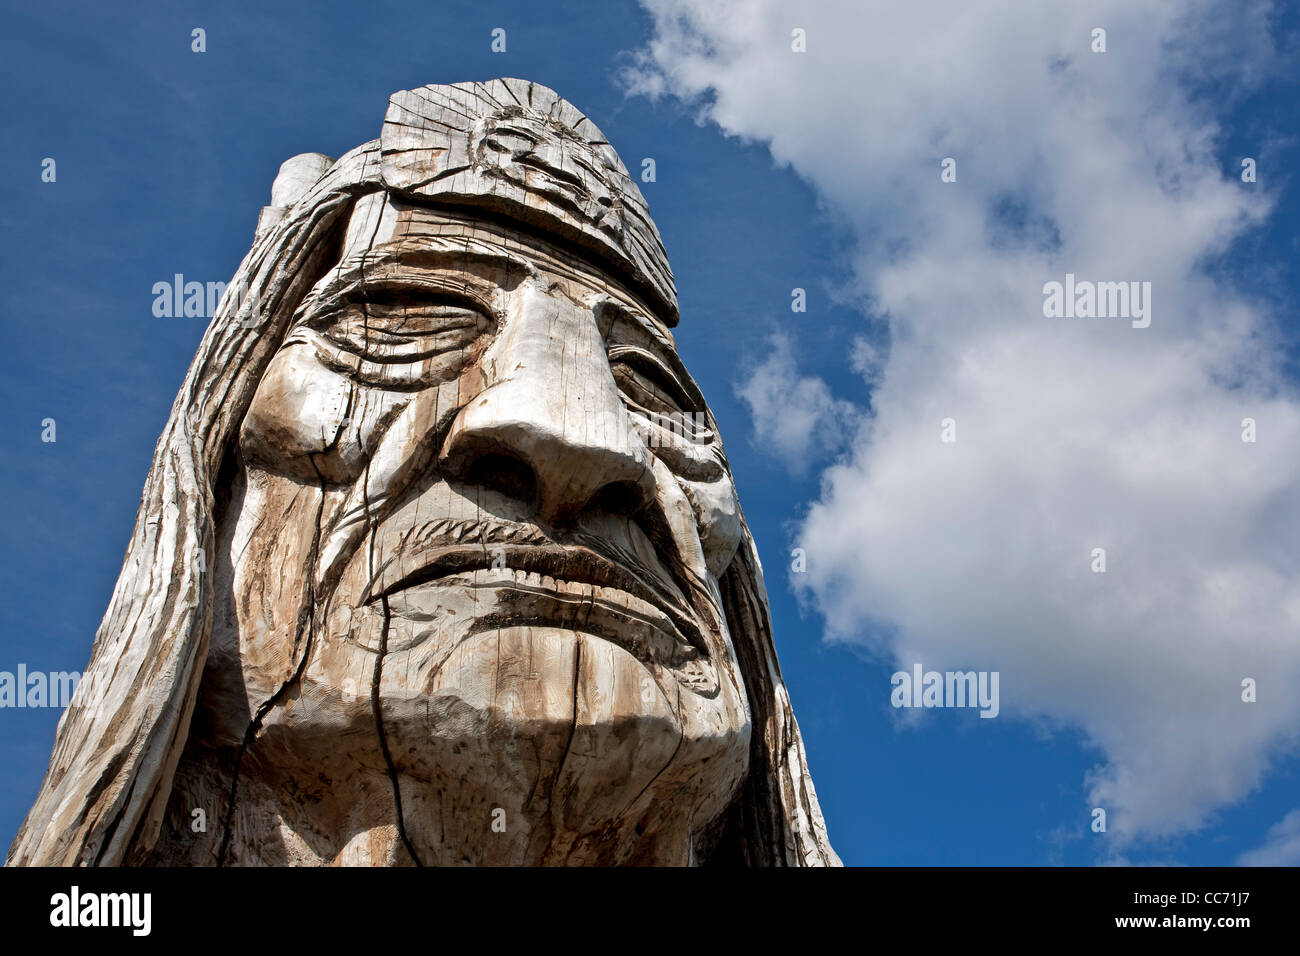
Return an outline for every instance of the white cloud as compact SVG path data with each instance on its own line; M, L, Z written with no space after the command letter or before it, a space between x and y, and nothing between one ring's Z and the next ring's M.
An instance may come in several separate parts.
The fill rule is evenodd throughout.
M1237 861L1240 866L1300 866L1300 808L1292 811L1270 829L1264 845L1241 855Z
M824 616L829 638L865 643L908 666L1001 670L1002 717L1025 716L1080 728L1103 759L1082 786L1085 805L1107 807L1111 850L1194 829L1257 786L1300 723L1300 468L1300 401L1276 365L1278 333L1265 309L1204 270L1206 264L1269 214L1266 187L1238 181L1239 157L1222 154L1213 115L1189 99L1180 79L1214 80L1221 99L1272 61L1266 5L1107 1L1084 6L1014 2L786 5L775 0L648 0L657 33L628 75L633 90L690 99L727 133L766 143L851 224L857 237L854 282L864 310L888 319L892 344L882 367L864 350L853 361L873 377L873 410L844 459L828 468L799 535L810 564L796 585ZM1126 319L1046 319L1042 285L1069 272L1081 279L1152 282L1152 326L1136 330ZM765 383L748 395L758 429L786 449ZM1108 53L1090 53L1091 30L1106 28ZM957 443L940 443L940 420L957 420ZM808 53L791 53L790 30L806 29ZM1258 703L1241 702L1242 678L1258 680ZM940 182L942 158L957 159L957 183ZM1107 573L1089 571L1095 547L1107 549ZM1241 421L1257 421L1258 442L1241 442ZM813 409L837 401L813 387Z
M860 415L852 403L834 398L827 384L819 378L799 375L791 337L778 331L768 338L769 354L735 388L736 393L748 406L755 425L756 441L781 460L792 473L803 474L815 460L842 447L851 434Z

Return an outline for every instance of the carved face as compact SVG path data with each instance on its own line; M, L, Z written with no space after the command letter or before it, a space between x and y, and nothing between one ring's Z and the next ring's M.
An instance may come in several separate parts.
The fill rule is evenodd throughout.
M593 147L565 125L550 122L538 112L516 109L489 117L475 129L471 144L477 168L485 170L485 175L509 179L532 194L541 194L560 204L579 209L584 219L619 242L622 234L621 216L610 212L621 211L622 201L620 192L609 184L618 177L621 163L609 144Z
M218 600L212 656L254 709L289 684L288 702L268 715L257 754L243 775L274 791L277 769L308 767L353 794L335 801L359 834L371 824L357 816L401 798L396 827L422 862L690 861L691 842L729 804L746 772L750 716L717 585L741 537L735 491L711 417L658 320L599 267L504 227L398 202L377 193L357 202L339 263L306 296L256 392L239 435L240 482L218 545L229 558L228 594Z

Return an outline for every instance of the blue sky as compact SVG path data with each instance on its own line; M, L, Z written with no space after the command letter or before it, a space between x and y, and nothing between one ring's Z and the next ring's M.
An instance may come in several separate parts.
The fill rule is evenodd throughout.
M1081 263L1105 266L1080 240L1089 228L1041 165L961 141L1015 131L950 123L849 97L840 110L747 102L768 55L788 57L788 28L804 11L774 16L755 0L749 20L694 22L691 35L713 39L714 72L689 71L691 48L671 27L676 4L498 3L168 4L126 15L95 4L53 2L10 12L2 40L5 228L0 233L5 346L0 352L3 430L0 669L81 670L116 578L155 442L202 333L204 319L154 318L152 285L180 273L197 281L227 280L248 248L279 163L302 151L337 155L377 135L389 93L424 84L518 76L551 86L594 119L632 170L653 156L658 181L642 185L673 265L682 309L678 347L715 411L766 572L780 658L833 844L847 864L913 865L1162 862L1226 865L1262 845L1300 801L1300 761L1286 736L1242 737L1255 762L1205 769L1237 781L1191 807L1171 833L1150 825L1149 793L1101 788L1141 821L1122 843L1089 831L1092 780L1109 766L1179 778L1178 748L1131 749L1089 703L1129 693L1097 666L1101 684L1070 687L1082 704L1052 709L1053 661L1015 669L1017 645L988 630L1004 609L956 597L942 626L916 605L953 596L916 584L959 574L935 557L935 543L982 533L972 524L910 531L873 518L872 557L808 543L861 492L861 513L911 512L871 478L870 462L915 464L885 440L910 395L901 342L934 330L925 317L955 310L900 287L927 242L954 226L935 220L916 233L895 226L913 212L890 204L937 180L940 155L972 155L958 182L999 167L990 220L951 241L978 245L986 265L1002 266L1007 246L1033 249L1018 208L1053 218ZM1209 118L1218 125L1180 175L1190 184L1213 156L1227 182L1240 156L1259 156L1269 208L1242 207L1247 224L1222 230L1185 255L1222 315L1246 302L1280 368L1261 384L1249 367L1231 387L1294 403L1297 318L1297 140L1296 9L1280 7L1241 31L1274 44L1253 73L1202 60L1203 71L1175 61L1159 77L1181 93L1172 103L1137 65L1136 96L1151 93L1143 115L1171 119L1171 141ZM923 652L926 665L994 663L1002 668L1004 712L996 721L952 709L903 723L889 706L890 674ZM58 713L51 710L0 710L0 836L7 845L32 801L48 760ZM806 398L808 439L774 437L762 375ZM1259 507L1290 529L1297 488L1286 456L1269 460L1275 496ZM916 173L884 149L852 147L868 124L872 143L930 142L935 163ZM811 11L809 84L836 12ZM1170 214L1230 201L1210 182ZM792 546L810 546L811 582L788 574ZM1174 17L1125 24L1130 36L1182 28ZM1180 592L1174 573L1138 583L1144 593ZM843 133L848 155L827 160L826 130ZM837 49L832 77L853 76L854 56ZM953 485L953 500L979 503L980 484ZM1183 608L1155 603L1151 619L1181 621ZM1265 546L1253 538L1240 545L1248 572ZM1293 627L1275 659L1294 663L1298 637ZM807 289L808 312L790 312L791 288ZM507 29L507 53L489 51L492 28ZM206 29L207 53L190 52L192 28ZM1149 736L1150 711L1137 710L1132 734ZM1020 697L1007 680L1022 673L1037 689ZM1111 30L1114 61L1124 64L1124 31ZM41 421L56 419L58 442L41 443ZM57 160L57 182L41 182L42 158ZM881 596L865 613L843 595ZM1096 101L1115 102L1114 90L1098 79ZM1088 83L1094 60L1067 66ZM965 326L979 329L980 288ZM877 433L856 431L876 413L882 397ZM1217 319L1189 317L1184 328L1210 328ZM916 206L919 223L947 207ZM1204 27L1206 49L1229 44ZM917 92L903 74L897 102ZM904 50L914 24L896 23ZM1026 616L1039 612L1011 591ZM953 358L933 349L937 370ZM995 462L1014 456L995 444ZM776 39L754 41L760 25Z

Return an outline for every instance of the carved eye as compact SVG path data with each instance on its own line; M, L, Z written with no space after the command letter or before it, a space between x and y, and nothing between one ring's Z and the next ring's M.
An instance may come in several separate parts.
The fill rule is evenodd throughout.
M609 357L611 371L624 396L643 411L660 415L676 415L698 412L697 406L673 373L656 358L644 350L624 346L611 349Z
M344 311L322 331L330 342L372 361L394 363L418 361L452 349L463 348L489 327L489 319L477 308L450 301L401 302L372 298Z
M338 309L314 317L306 323L313 332L319 360L329 368L348 374L364 384L397 389L424 387L455 376L472 357L475 345L495 323L478 303L446 291L370 285L354 291Z

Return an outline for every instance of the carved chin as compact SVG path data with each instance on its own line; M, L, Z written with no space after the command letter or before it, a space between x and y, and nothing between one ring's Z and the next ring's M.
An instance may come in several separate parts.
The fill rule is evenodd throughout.
M549 787L561 775L596 769L614 796L628 804L670 760L684 733L678 715L640 662L623 649L586 634L554 628L512 627L472 637L458 644L424 689L402 688L385 678L381 688L381 705L397 769L417 780L439 781L442 789L464 785L442 779L450 767L455 777L489 781L499 800L526 798ZM619 769L599 765L613 759ZM386 670L401 663L395 659L386 663Z
M692 825L701 826L722 809L744 775L748 748L748 725L718 711L724 704L682 692L670 677L663 683L629 650L588 633L555 627L513 626L471 636L459 642L436 670L413 686L403 675L415 662L401 652L386 658L378 698L394 770L401 782L405 826L414 844L453 862L459 849L467 859L483 860L486 836L494 839L487 856L499 862L525 862L550 854L570 861L585 837L603 833L602 851L637 855L639 843L666 841L685 848ZM658 809L668 797L678 800L672 825L654 825ZM505 831L486 833L487 821L496 810L504 810Z
M297 746L339 739L341 724L358 733L375 733L373 704L378 704L390 773L400 788L403 826L419 858L427 863L686 862L693 838L731 802L747 771L750 727L746 705L726 666L687 644L628 597L567 595L563 581L532 591L511 572L479 572L392 594L385 600L333 612L305 682L316 707L298 711ZM505 831L492 830L495 811L504 811ZM547 619L547 624L506 623L503 619Z

